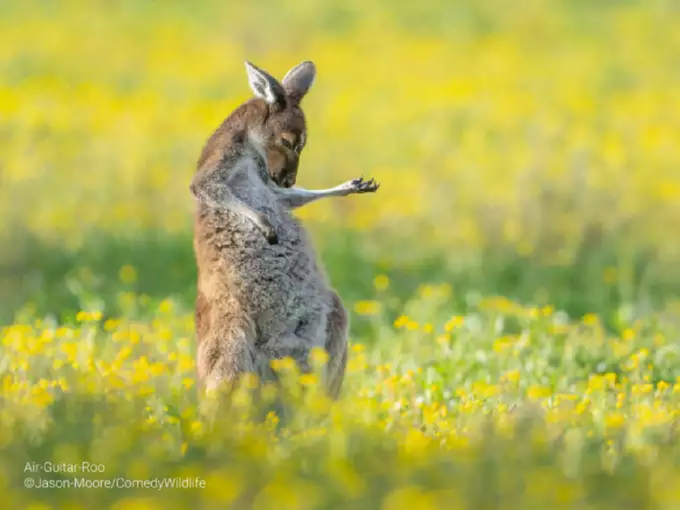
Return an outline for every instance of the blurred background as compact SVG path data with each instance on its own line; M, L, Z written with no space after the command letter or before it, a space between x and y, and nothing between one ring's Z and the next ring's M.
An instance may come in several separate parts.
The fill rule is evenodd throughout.
M191 308L196 288L191 235L193 201L187 188L204 141L233 108L251 96L242 63L247 58L279 77L302 59L316 62L319 76L304 104L309 126L309 144L303 154L298 184L310 188L327 187L358 176L374 177L383 184L378 194L322 201L298 211L310 229L332 282L348 303L371 296L375 276L387 275L396 296L407 296L423 283L449 283L461 310L477 295L502 295L537 305L551 303L577 317L595 311L611 324L672 303L680 288L678 240L680 225L680 30L676 30L680 6L671 0L565 1L310 1L204 2L124 0L118 1L0 1L0 320L7 323L23 310L60 316L95 305L114 314L121 285L157 300L170 295Z

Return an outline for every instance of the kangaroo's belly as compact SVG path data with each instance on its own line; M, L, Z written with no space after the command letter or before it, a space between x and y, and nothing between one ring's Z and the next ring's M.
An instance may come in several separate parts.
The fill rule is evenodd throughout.
M230 237L214 244L217 271L211 275L212 285L217 285L233 299L239 303L240 307L255 323L260 340L266 343L293 336L315 339L324 325L324 311L327 307L329 289L325 276L318 266L315 253L302 227L293 218L289 221L276 224L279 243L270 245L260 232L246 224L243 229L232 229Z

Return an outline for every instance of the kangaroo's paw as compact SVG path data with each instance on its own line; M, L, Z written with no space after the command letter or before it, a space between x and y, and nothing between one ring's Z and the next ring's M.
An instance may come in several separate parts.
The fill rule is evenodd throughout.
M274 230L273 229L266 232L265 231L265 236L269 244L272 245L279 244L279 240L278 236Z
M366 181L361 177L350 181L351 191L354 193L362 193L373 192L377 191L381 184L378 183L372 178Z
M279 243L279 239L277 234L274 228L270 225L263 229L263 233L266 239L270 245L274 245Z
M257 217L255 224L260 230L267 241L271 245L278 244L279 242L278 236L274 227L267 218L261 215Z

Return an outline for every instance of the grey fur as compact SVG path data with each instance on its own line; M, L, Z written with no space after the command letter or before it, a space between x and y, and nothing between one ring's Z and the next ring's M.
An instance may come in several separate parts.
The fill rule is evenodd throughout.
M309 61L305 61L291 69L284 77L282 81L282 85L288 97L294 102L298 104L311 87L314 81L316 74L316 69L313 63Z

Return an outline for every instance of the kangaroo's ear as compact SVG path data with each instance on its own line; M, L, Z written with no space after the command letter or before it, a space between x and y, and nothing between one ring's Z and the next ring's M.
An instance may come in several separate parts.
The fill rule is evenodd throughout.
M311 87L314 81L316 73L315 65L310 61L305 61L290 70L285 76L282 81L283 88L291 101L295 104L299 104L302 99Z
M285 93L280 83L270 75L250 62L246 60L245 65L250 86L256 96L265 100L269 105L273 105L277 104L283 106L286 100Z

